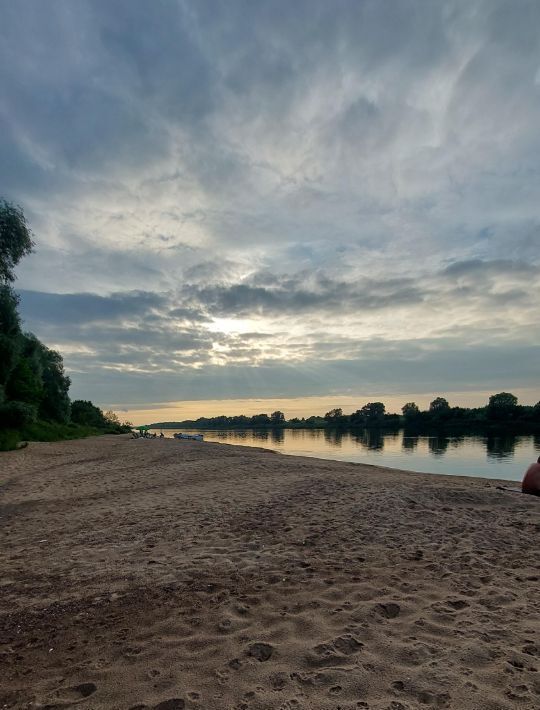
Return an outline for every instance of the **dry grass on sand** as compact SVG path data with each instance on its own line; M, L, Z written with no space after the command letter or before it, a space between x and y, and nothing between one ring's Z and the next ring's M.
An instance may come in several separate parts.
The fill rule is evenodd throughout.
M23 451L0 454L0 592L0 708L112 708L276 710L402 710L428 707L484 710L537 709L540 705L540 608L538 554L540 499L498 491L494 481L403 473L384 468L285 456L258 449L185 441L104 437L51 444L32 444Z

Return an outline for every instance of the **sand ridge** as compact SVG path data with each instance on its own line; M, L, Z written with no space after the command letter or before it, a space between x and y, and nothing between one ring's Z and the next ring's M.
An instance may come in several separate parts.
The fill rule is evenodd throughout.
M23 451L0 454L0 679L0 708L122 708L269 710L408 710L433 707L486 710L539 709L540 699L539 499L497 491L498 481L412 474L376 467L280 455L262 449L175 440L133 440L126 437L103 437L72 442L33 444Z

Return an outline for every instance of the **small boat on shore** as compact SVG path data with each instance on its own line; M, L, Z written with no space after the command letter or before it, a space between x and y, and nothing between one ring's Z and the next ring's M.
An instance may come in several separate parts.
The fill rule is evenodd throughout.
M173 433L173 438L178 439L185 439L189 440L202 441L204 440L203 435L204 434L193 434L175 433L174 435Z

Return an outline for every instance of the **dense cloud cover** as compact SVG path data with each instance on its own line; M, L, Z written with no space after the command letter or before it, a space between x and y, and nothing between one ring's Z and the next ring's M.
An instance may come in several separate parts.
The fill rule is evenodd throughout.
M141 1L0 0L0 193L22 205L35 232L38 249L18 270L25 326L64 353L75 395L108 404L127 405L189 399L365 392L403 392L537 388L539 371L540 137L540 5L534 0L366 1Z

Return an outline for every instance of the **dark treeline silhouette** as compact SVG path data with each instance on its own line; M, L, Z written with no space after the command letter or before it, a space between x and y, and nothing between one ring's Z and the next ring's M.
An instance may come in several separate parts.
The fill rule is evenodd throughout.
M344 414L341 408L332 409L323 416L313 416L306 418L292 418L287 420L283 412L279 411L267 414L208 417L201 417L197 419L172 422L160 422L150 425L155 428L239 429L252 429L305 428L310 429L331 428L404 429L420 433L436 430L474 431L503 428L532 433L540 430L540 402L533 406L519 405L517 397L511 393L501 392L490 397L486 406L476 408L452 407L444 397L437 397L431 402L427 410L422 410L412 401L403 406L401 415L387 413L383 402L369 402L351 414Z
M14 269L22 257L32 252L34 245L31 233L21 208L0 199L0 450L14 448L21 439L51 440L86 435L100 431L117 432L129 430L119 422L113 411L105 414L90 402L80 401L71 402L68 394L70 379L65 373L61 355L43 344L35 335L23 331L18 310L19 299L11 285L15 279Z
M444 397L437 397L431 402L428 410L421 411L414 402L405 404L402 410L404 427L408 429L421 430L434 428L464 430L470 429L501 428L532 432L540 430L540 401L533 406L519 405L517 396L507 392L501 392L490 396L488 402L485 406L476 408L452 407Z

